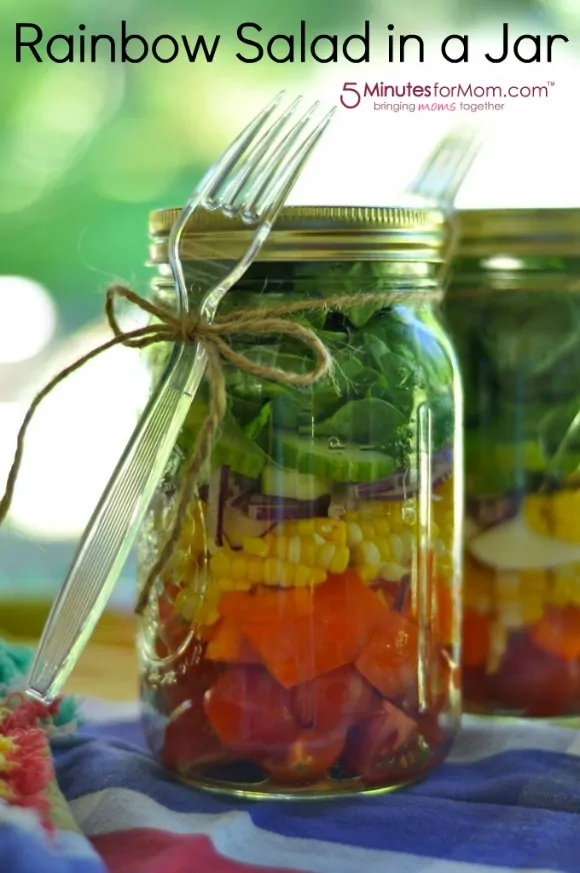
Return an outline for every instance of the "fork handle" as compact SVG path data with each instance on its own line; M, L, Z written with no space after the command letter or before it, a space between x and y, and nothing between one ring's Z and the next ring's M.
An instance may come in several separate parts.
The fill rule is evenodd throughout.
M206 357L204 348L185 345L176 348L159 385L151 397L111 478L87 526L60 592L51 609L31 667L28 679L28 696L49 703L58 695L103 611L115 583L127 559L141 524L172 451L204 372Z

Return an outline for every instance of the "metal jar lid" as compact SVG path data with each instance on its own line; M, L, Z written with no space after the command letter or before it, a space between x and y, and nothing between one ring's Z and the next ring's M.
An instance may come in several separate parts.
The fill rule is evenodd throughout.
M353 261L357 260L394 261L417 261L439 264L446 262L451 234L449 225L443 213L437 209L405 207L385 207L291 206L282 210L270 235L260 252L259 261ZM253 231L216 213L201 212L193 216L182 238L181 249L183 260L195 260L203 256L212 238L219 236L219 247L224 259L237 257L241 247L248 244ZM167 263L167 243L171 227L180 212L176 207L152 212L149 219L150 257L152 264Z
M514 258L580 257L580 209L556 209L470 210L460 211L457 216L458 236L457 259L483 259L501 256Z

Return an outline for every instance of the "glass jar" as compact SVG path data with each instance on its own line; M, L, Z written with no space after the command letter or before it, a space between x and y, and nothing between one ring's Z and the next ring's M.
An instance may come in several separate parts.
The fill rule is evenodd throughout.
M580 713L580 512L580 270L580 212L569 210L468 211L460 216L461 239L446 303L446 315L460 358L465 391L466 535L463 634L464 706L473 712L545 717Z
M286 208L255 264L222 302L221 313L312 298L321 302L321 309L293 316L318 333L334 357L334 376L301 388L257 378L224 363L229 409L167 571L157 583L141 623L139 645L145 730L155 755L173 773L200 788L252 797L327 796L390 788L420 778L446 755L459 719L459 598L462 512L461 399L455 357L432 304L445 256L445 227L441 214L406 209ZM207 383L195 399L141 536L140 571L143 578L163 545L197 430L208 409ZM232 346L257 362L301 373L312 366L310 350L290 337L231 338ZM215 215L190 224L181 247L188 281L195 286L196 260L221 233L221 246L241 245L248 236ZM174 294L167 262L167 238L176 210L153 213L151 259L158 269L153 297L169 307ZM323 302L338 295L353 301L339 311ZM357 296L373 292L378 299L357 305ZM153 374L164 364L157 351Z

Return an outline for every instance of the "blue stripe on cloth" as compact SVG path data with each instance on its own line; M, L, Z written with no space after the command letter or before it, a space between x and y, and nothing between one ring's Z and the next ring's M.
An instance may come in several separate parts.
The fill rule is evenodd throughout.
M106 873L105 867L84 837L76 834L71 835L60 832L55 835L53 843L41 834L9 823L0 822L0 872L5 873ZM86 850L78 854L70 844L73 836L75 844L86 844Z
M578 873L580 865L580 761L577 757L559 752L513 749L470 762L446 763L425 782L382 797L365 797L321 803L253 803L219 798L181 786L163 773L142 749L142 736L136 726L107 724L101 737L89 738L100 731L96 726L71 742L59 741L54 747L59 783L68 800L107 788L124 787L143 793L175 812L222 813L234 810L247 810L258 827L283 835L417 855L427 858L477 863L518 869L534 867L569 873ZM563 730L562 744L570 744L572 733ZM143 826L155 827L155 822L143 822Z

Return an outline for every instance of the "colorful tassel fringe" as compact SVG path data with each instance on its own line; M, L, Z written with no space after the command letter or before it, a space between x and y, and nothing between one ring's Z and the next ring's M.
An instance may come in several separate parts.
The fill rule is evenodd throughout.
M0 802L35 810L47 832L52 830L51 809L49 790L55 777L49 742L50 737L75 730L79 722L79 715L76 703L72 698L59 698L49 705L29 700L17 689L22 687L25 674L32 658L32 652L26 647L8 644L0 640Z

